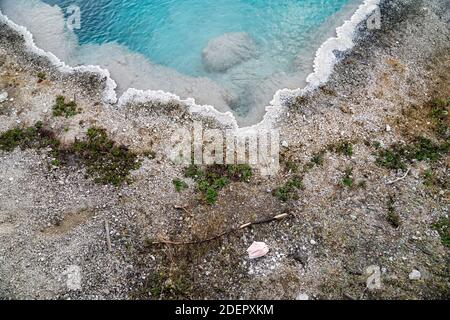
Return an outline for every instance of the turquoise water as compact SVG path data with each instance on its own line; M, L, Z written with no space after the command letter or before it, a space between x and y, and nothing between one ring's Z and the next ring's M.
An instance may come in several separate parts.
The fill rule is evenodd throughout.
M301 86L306 73L310 71L315 50L334 28L344 22L334 18L351 0L117 0L42 0L45 4L58 6L64 11L70 5L78 5L81 10L81 29L75 31L82 54L71 52L67 59L73 58L76 63L102 63L102 57L92 58L95 54L87 49L98 50L100 45L113 43L143 56L153 65L165 67L163 69L135 68L143 63L135 63L129 71L136 74L125 76L123 67L120 72L111 70L113 76L127 78L123 81L116 79L123 92L126 86L133 86L142 89L158 89L169 90L185 98L190 94L201 103L214 104L221 110L231 109L240 117L261 118L264 109L277 89L287 87L297 88ZM23 6L27 1L0 0L0 8L14 17L19 9L12 6ZM189 88L178 88L183 81L191 83ZM208 92L200 92L202 86L211 92L211 101L208 101ZM212 62L205 62L206 53L210 53L213 58ZM212 50L207 46L215 39L217 45ZM113 62L104 62L104 66L114 69ZM157 75L147 76L152 72L160 72L162 81ZM102 51L105 61L110 57ZM220 38L229 34L232 38ZM238 57L234 56L237 49ZM126 59L122 63L128 63Z
M207 74L202 66L202 51L210 40L228 32L247 32L258 45L258 49L263 53L268 73L287 69L307 38L309 32L324 22L326 18L340 10L347 1L343 0L228 0L141 0L137 1L111 0L45 0L46 3L59 5L63 8L75 4L81 8L82 18L82 28L77 33L81 43L102 43L115 41L145 55L153 62L173 68L183 73L194 76L203 76Z

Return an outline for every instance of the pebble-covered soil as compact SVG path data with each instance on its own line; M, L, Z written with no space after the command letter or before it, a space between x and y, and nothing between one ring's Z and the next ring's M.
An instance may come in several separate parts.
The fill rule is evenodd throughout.
M221 168L197 168L206 172L211 170L230 179L214 195L203 190L197 175L186 176L185 168L167 158L171 135L179 128L189 128L200 116L188 113L181 105L131 104L121 107L101 101L106 79L90 73L61 73L45 59L28 51L21 36L6 25L0 26L0 299L179 299L184 298L307 299L434 299L450 297L449 242L449 177L450 37L450 9L447 1L383 1L381 30L361 30L355 49L343 55L327 84L305 96L288 102L285 111L274 125L281 135L280 171L271 177L261 176L256 169L248 179ZM249 260L246 250L255 241L265 242L271 250L264 258ZM379 275L379 286L367 285L368 279ZM205 124L213 128L221 126L211 119L202 119ZM248 228L237 229L244 224L256 222ZM285 218L269 221L271 217L280 215ZM73 276L82 276L79 284Z

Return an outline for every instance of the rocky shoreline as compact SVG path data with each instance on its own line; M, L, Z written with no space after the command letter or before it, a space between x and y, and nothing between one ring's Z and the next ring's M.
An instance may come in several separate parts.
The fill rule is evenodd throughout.
M86 137L89 128L104 128L109 139L136 155L141 165L129 175L132 183L119 186L96 183L89 175L89 163L80 162L59 164L51 149L17 148L0 153L0 298L89 299L158 298L235 298L294 299L305 294L312 299L424 299L449 297L448 249L442 229L448 219L448 149L432 147L443 144L442 129L437 132L435 126L449 124L444 112L438 120L429 115L437 108L449 108L431 103L437 99L446 101L450 98L449 9L445 1L430 1L383 1L381 7L382 29L369 32L361 30L355 48L342 56L327 84L287 104L287 110L273 125L282 133L281 170L276 176L264 177L255 171L249 182L233 181L221 190L214 205L207 204L197 190L195 179L185 177L184 169L167 159L168 142L175 130L192 126L193 120L202 120L209 128L224 127L216 121L191 112L178 103L129 103L119 106L103 102L104 78L88 73L60 73L48 60L27 51L21 36L4 24L0 25L0 92L8 92L8 99L0 103L0 133L42 122L66 150ZM200 242L248 222L263 220L278 214L289 214L285 220L259 225L206 242L182 245L153 244L162 240L177 242ZM77 110L69 117L55 117L54 106L57 95L76 102ZM265 258L249 261L245 252L253 241L265 241L271 250ZM381 272L382 288L366 290L367 269L376 265ZM82 280L80 289L67 288L67 271L72 265L79 268ZM186 190L178 193L173 182L179 179L186 183ZM413 155L394 153L393 145L401 145ZM417 136L428 140L425 147L416 143ZM291 186L300 178L302 186ZM110 231L106 237L105 223Z

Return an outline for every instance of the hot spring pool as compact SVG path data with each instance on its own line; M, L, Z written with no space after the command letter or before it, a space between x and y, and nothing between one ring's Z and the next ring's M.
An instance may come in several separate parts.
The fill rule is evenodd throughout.
M109 69L113 78L118 84L119 94L129 88L161 90L174 93L183 98L194 97L199 104L211 104L221 111L233 111L241 125L253 124L261 120L267 106L278 89L303 87L307 75L312 71L314 55L320 44L335 33L335 28L351 16L362 1L350 0L0 0L0 10L15 22L26 27L34 35L37 45L51 52L70 65L93 64ZM67 8L71 5L79 6L81 14L81 28L70 30L65 22L68 17Z

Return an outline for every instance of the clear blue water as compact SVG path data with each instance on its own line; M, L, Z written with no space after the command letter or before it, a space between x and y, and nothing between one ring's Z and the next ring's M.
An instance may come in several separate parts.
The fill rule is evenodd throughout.
M189 75L196 76L208 75L202 67L201 53L209 41L225 33L234 32L246 32L257 42L261 51L265 53L266 62L273 71L285 70L301 49L303 41L307 38L310 31L324 22L326 18L340 10L347 0L210 0L44 0L51 5L56 4L63 8L76 4L81 8L82 18L82 29L76 31L81 43L102 43L115 41L126 46L134 51L142 53L155 63L170 67Z
M166 67L182 75L197 78L207 78L234 96L218 109L232 109L244 119L253 108L263 108L267 105L277 88L288 87L299 87L305 72L310 70L313 55L326 31L322 26L353 0L41 0L47 4L60 6L64 11L70 5L76 5L81 8L82 28L75 31L80 45L116 43L135 53L143 54L152 64ZM206 67L202 54L210 41L228 33L243 33L251 39L254 52L251 57L223 71L212 71ZM139 83L140 89L158 89L154 83ZM166 90L178 91L173 87L175 82L169 79ZM199 103L209 103L203 94L198 96ZM199 88L190 88L194 97ZM0 9L3 3L8 0L0 0ZM186 92L180 89L179 96ZM261 111L254 117L261 117ZM339 26L343 21L335 21ZM88 63L91 61L80 61L80 63Z

